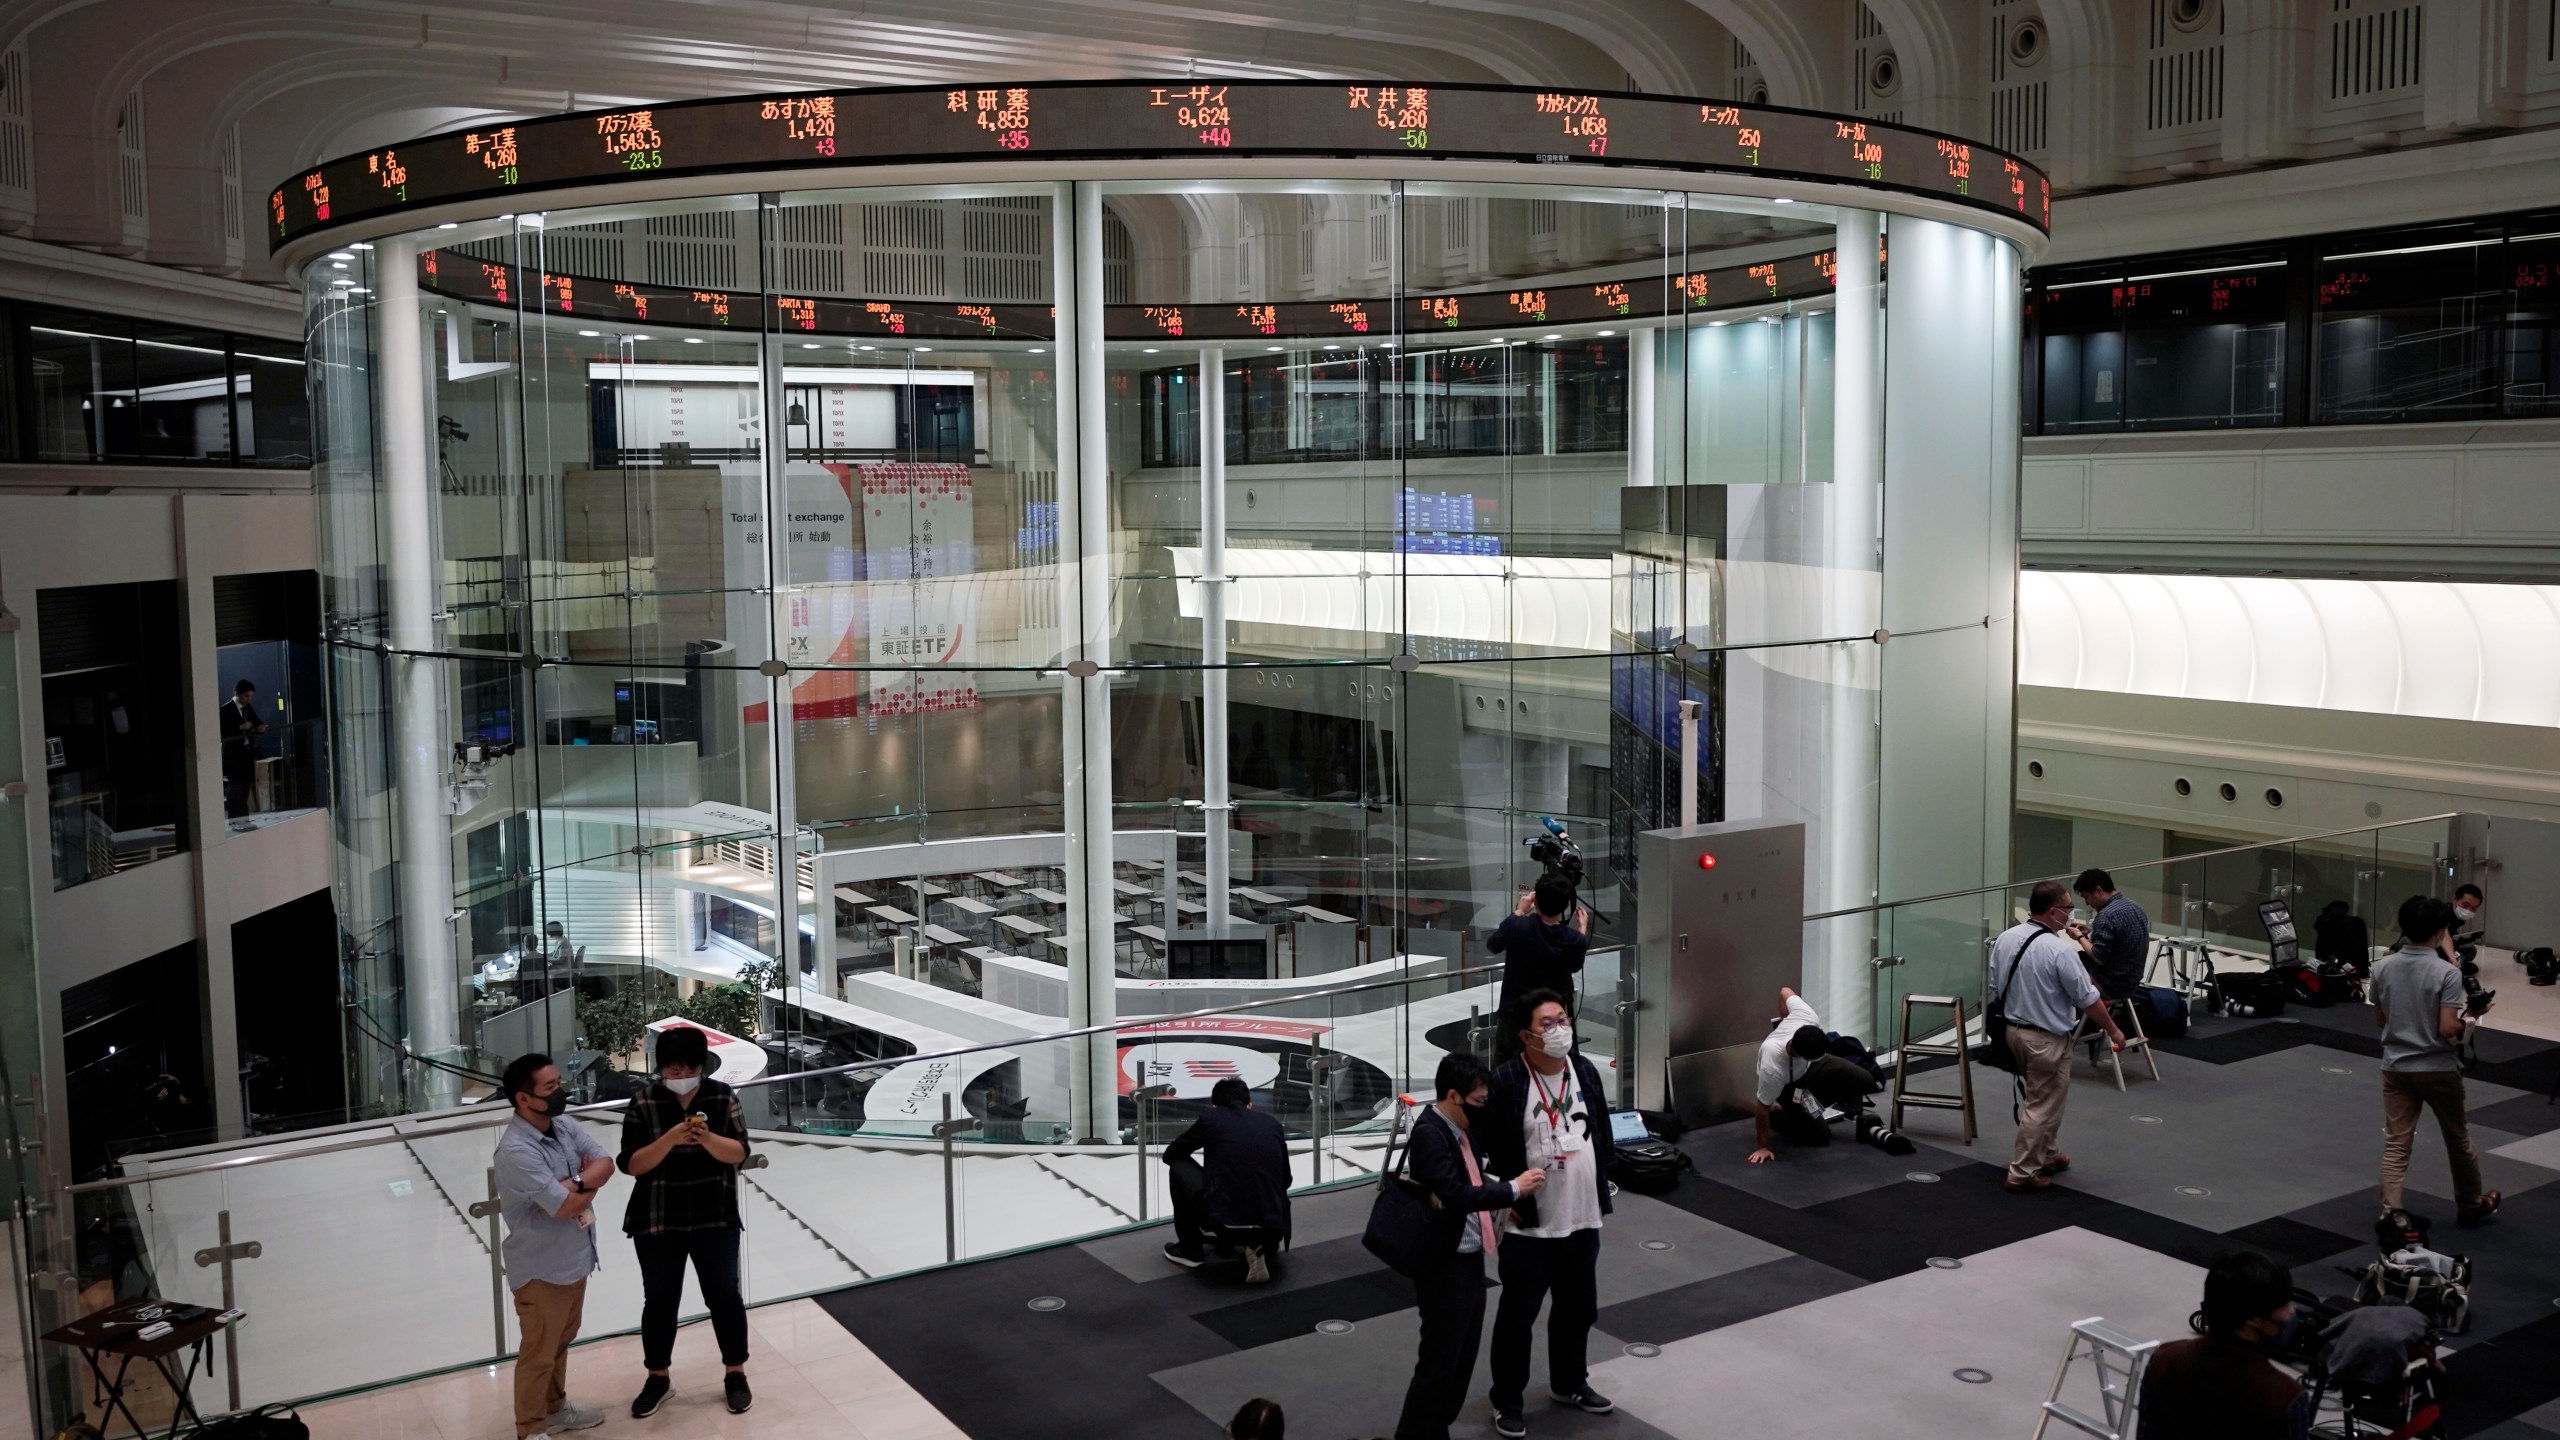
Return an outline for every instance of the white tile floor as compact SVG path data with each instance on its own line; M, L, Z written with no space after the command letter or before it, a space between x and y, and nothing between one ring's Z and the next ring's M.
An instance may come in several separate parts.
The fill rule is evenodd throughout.
M681 1329L673 1363L674 1395L658 1414L643 1422L629 1418L628 1403L643 1379L637 1336L619 1336L575 1348L569 1365L572 1400L605 1409L608 1419L591 1434L599 1440L696 1440L707 1433L728 1440L754 1435L760 1440L965 1440L963 1434L814 1302L802 1300L750 1310L754 1407L741 1417L725 1410L717 1348L706 1322ZM512 1362L420 1380L301 1409L315 1440L512 1440Z

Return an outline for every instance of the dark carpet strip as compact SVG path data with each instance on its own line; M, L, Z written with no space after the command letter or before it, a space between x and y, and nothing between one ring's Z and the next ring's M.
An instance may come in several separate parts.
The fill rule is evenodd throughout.
M956 1425L980 1440L1018 1436L1214 1440L1221 1429L1153 1381L1149 1373L1229 1353L1230 1344L1071 1245L870 1285L818 1297L817 1302ZM1043 1294L1068 1301L1063 1311L1033 1312L1027 1302Z
M2278 1216L2230 1231L2227 1238L2232 1248L2251 1248L2297 1270L2369 1242L2341 1234L2285 1216ZM2305 1286L2326 1293L2328 1284ZM2297 1276L2297 1284L2305 1284L2304 1277Z
M2485 1432L2510 1418L2560 1398L2560 1311L2488 1341L2467 1345L2445 1358L2444 1387L2449 1433L2457 1439Z
M1788 1256L1735 1272L1698 1281L1601 1309L1596 1327L1604 1333L1628 1342L1670 1343L1863 1286L1857 1277L1800 1256Z
M1318 1322L1331 1318L1357 1322L1413 1306L1413 1285L1403 1277L1381 1267L1368 1272L1197 1313L1195 1321L1242 1350L1311 1333Z

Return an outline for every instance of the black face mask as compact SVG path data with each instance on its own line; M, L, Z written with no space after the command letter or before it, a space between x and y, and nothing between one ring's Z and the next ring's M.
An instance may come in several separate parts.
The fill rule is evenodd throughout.
M564 1088L547 1096L532 1096L537 1112L547 1117L556 1117L564 1114L570 1105L570 1096Z
M1461 1110L1469 1127L1471 1131L1483 1117L1488 1105L1482 1102L1471 1102L1461 1101Z

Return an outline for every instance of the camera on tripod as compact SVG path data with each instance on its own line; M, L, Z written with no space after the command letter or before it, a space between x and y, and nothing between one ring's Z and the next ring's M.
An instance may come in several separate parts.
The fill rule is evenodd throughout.
M1564 825L1552 816L1542 817L1542 828L1525 838L1522 843L1541 865L1544 874L1560 877L1579 890L1584 883L1586 871L1584 857L1579 847L1569 836Z

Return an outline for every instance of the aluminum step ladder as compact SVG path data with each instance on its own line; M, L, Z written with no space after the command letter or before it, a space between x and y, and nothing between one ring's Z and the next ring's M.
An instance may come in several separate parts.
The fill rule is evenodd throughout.
M2139 1340L2106 1324L2102 1316L2074 1322L2072 1339L2042 1409L2033 1440L2042 1440L2054 1421L2098 1440L2133 1440L2138 1428L2141 1388L2150 1358L2161 1343L2155 1340ZM2098 1384L2100 1414L2092 1415L2061 1400L2076 1365L2086 1361Z
M1890 1103L1892 1129L1905 1130L1904 1112L1906 1107L1953 1109L1962 1111L1964 1144L1970 1145L1977 1134L1964 1008L1960 997L1905 994L1901 1000L1901 1018ZM1909 1060L1913 1057L1955 1057L1959 1087L1955 1093L1912 1090L1909 1086ZM1952 1014L1954 1040L1952 1044L1921 1044L1914 1041L1913 1007L1947 1008Z

